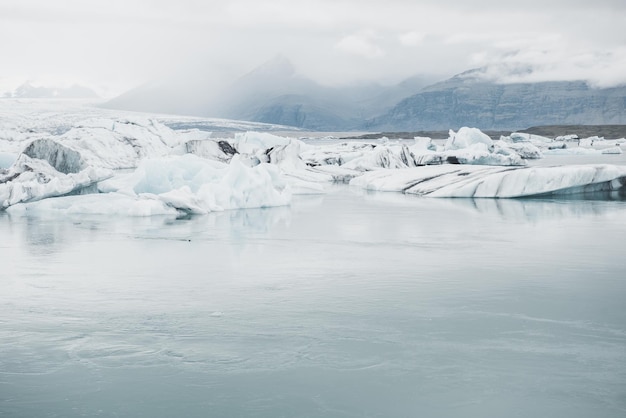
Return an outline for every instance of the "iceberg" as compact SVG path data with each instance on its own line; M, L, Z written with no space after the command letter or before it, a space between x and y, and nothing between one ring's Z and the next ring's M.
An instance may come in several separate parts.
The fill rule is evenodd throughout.
M35 139L30 142L8 168L0 168L0 209L50 198L76 194L99 192L111 199L112 205L104 205L111 213L146 214L162 214L174 211L180 213L203 213L232 209L287 205L291 198L291 190L277 165L258 162L251 167L245 161L227 141L214 141L198 132L178 134L160 123L151 120L103 119L90 119L71 128L61 135ZM75 207L65 209L69 212L76 211L98 212L86 202L100 203L104 197L64 199ZM35 205L41 210L58 207L59 202ZM326 180L332 176L320 174Z
M138 198L119 193L98 193L89 195L57 197L29 203L22 203L11 206L6 211L13 215L36 214L34 215L59 213L65 215L112 215L138 217L151 216L164 216L177 217L181 212L161 201L147 197Z
M527 160L532 159L539 159L544 158L544 155L540 148L533 144L529 142L507 142L501 139L499 142L495 143L495 149L497 153L512 151L514 152L522 158Z
M161 124L152 120L106 119L90 119L71 128L61 135L35 139L30 142L10 167L0 174L0 209L19 203L35 201L46 198L81 192L100 181L111 177L114 169L135 168L141 159L170 153L173 146L178 145L175 132Z
M546 137L534 134L515 132L508 136L502 136L501 140L505 142L516 143L530 143L541 149L550 149L548 150L565 148L567 147L566 143L562 140L555 140L551 138Z
M469 148L477 144L483 144L489 149L493 149L493 142L489 136L485 134L477 128L462 127L456 132L449 130L449 136L443 148L447 151L450 150L456 150Z
M289 205L291 198L291 190L276 166L265 163L250 167L243 163L238 155L234 156L228 164L218 162L201 158L191 154L143 160L134 172L119 175L98 185L101 192L116 192L139 198L151 197L185 213L201 214L230 209L254 208Z
M579 147L559 149L548 150L544 151L545 155L589 155L612 154L621 154L623 153L622 149L618 146L613 146L600 149L589 148L583 147Z
M300 139L253 131L235 133L233 137L213 138L213 133L189 127L202 126L203 122L181 123L181 129L175 131L153 117L105 114L99 111L61 113L40 119L34 117L40 110L33 108L27 116L11 114L0 123L0 209L18 213L22 211L107 214L134 216L201 214L225 210L290 205L294 194L322 194L335 181L370 190L381 190L435 197L514 197L624 189L625 167L600 165L549 167L528 167L526 161L556 154L620 154L625 140L594 140L593 148L576 147L562 148L564 143L535 135L515 133L496 142L478 129L465 127L450 133L443 146L426 137L415 137L413 141L388 139L368 143L363 141L341 142L335 138L305 142ZM178 126L173 118L169 125Z
M62 135L57 137L53 140L79 153L88 165L112 169L122 169L135 168L141 159L162 156L170 154L175 146L181 145L180 139L175 132L158 122L148 119L93 119L77 125Z
M399 192L431 197L511 198L558 194L568 194L601 191L623 190L626 186L626 167L610 165L584 165L545 167L511 167L441 165L405 169L368 172L351 180L350 185L370 190Z
M78 193L102 180L113 176L110 170L94 167L88 167L76 172L69 171L65 173L58 171L45 160L30 157L23 153L8 170L0 170L0 210L19 203L34 201L46 198L74 193ZM63 161L62 158L56 162Z
M12 206L7 210L12 213L29 212L59 211L67 213L102 214L137 216L200 214L231 209L256 208L289 205L291 197L290 188L279 175L277 168L265 163L255 167L248 167L235 158L228 164L220 164L188 154L184 156L173 156L143 161L135 172L118 175L100 183L98 189L99 193L80 196L63 196L30 203L11 202Z
M447 163L454 164L465 164L507 166L521 166L526 164L524 158L514 148L492 141L490 137L476 128L461 127L457 132L450 130L448 138L443 147L437 148L423 138L416 138L415 144L411 149L416 165L430 165Z

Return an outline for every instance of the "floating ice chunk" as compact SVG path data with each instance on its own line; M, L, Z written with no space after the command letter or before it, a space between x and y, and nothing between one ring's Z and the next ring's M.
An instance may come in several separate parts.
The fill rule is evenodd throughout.
M319 165L321 166L312 167L309 171L317 172L330 177L330 181L334 182L343 183L347 183L353 178L360 175L362 172L343 167L336 165Z
M538 135L525 133L514 132L509 136L502 136L500 139L505 142L516 143L530 142L541 149L559 149L568 147L564 141L556 141L550 138Z
M188 213L204 213L229 209L253 208L289 205L291 197L291 191L278 167L268 164L260 164L251 168L242 163L239 155L235 155L228 164L201 158L191 154L181 156L170 156L161 158L144 160L133 173L121 174L110 180L103 182L98 189L104 192L119 192L129 196L148 197L159 200L172 207Z
M517 132L513 132L509 137L505 137L504 136L505 140L509 140L512 142L522 142L543 143L551 143L555 141L551 138L543 136L533 134Z
M31 158L23 153L5 173L0 172L0 209L19 203L39 200L50 197L59 196L71 193L76 193L83 189L93 185L99 181L111 177L112 173L108 170L99 168L89 167L75 173L62 173L56 170L45 160Z
M618 146L614 146L614 147L605 148L599 151L603 154L621 154L623 153L622 149Z
M441 165L398 170L373 171L352 179L350 184L370 190L393 191L432 197L477 197L506 198L553 194L578 193L605 190L618 190L626 188L626 167L610 165L587 165L552 167L501 167L479 166Z
M444 153L447 157L448 162L452 162L456 164L492 165L503 166L519 166L527 164L516 152L505 152L503 148L499 154L491 151L496 148L492 145L492 150L488 149L486 144L482 143L474 143L474 144L464 149L452 150L447 151Z
M291 200L291 191L287 184L278 167L267 164L263 164L253 167L247 167L239 161L239 156L235 155L228 166L223 177L217 182L213 182L203 185L199 191L200 198L209 201L215 200L216 204L224 209L256 208L288 205Z
M594 139L590 137L588 138L584 138L580 139L578 143L579 147L584 147L589 148L593 147L594 143Z
M412 151L421 150L437 151L437 146L433 143L431 138L429 137L414 137L414 143L410 148Z
M304 162L300 157L301 147L301 141L293 140L284 145L277 145L269 149L268 150L267 155L270 163L278 165L284 170L291 171L303 170L307 168L306 164Z
M35 202L17 204L8 208L7 212L14 214L37 214L52 213L132 216L157 216L161 215L176 216L181 213L173 207L169 206L162 200L130 196L118 193L103 193L77 196L68 196L51 198Z
M377 145L369 152L365 153L361 156L353 159L342 165L346 168L359 171L365 171L374 170L382 168L392 169L412 167L416 166L415 161L410 151L406 145Z
M617 145L615 146L609 147L601 149L588 148L582 147L578 147L562 149L557 149L543 151L547 155L589 155L612 154L622 154L623 152L621 148Z
M417 166L439 164L446 162L448 156L443 153L443 148L440 149L433 143L431 138L425 137L414 137L415 143L408 148L412 156L414 164L410 166Z
M317 194L325 192L324 187L319 183L331 182L333 180L332 176L311 169L300 157L301 149L305 144L301 141L293 139L284 145L277 145L264 151L263 155L270 164L279 167L280 172L291 187L291 192L295 194Z
M154 196L154 198L159 200L168 206L175 208L187 213L200 214L205 214L214 211L220 211L224 209L216 205L212 206L210 205L214 203L213 199L208 202L201 200L198 195L191 191L190 186L182 186L182 187Z
M499 141L494 143L495 148L493 152L500 153L507 155L511 155L506 150L511 150L524 159L539 159L544 158L542 151L536 146L529 142L522 142L508 143L503 141Z
M448 156L444 153L439 153L429 152L431 153L417 154L413 155L416 167L417 166L432 165L436 165L443 164L448 162Z
M264 151L277 146L283 146L287 145L291 142L291 138L282 137L267 133L247 131L249 132L235 134L235 137L233 141L234 146L239 153L253 155L260 151Z
M334 165L343 165L348 162L361 157L367 153L371 152L376 146L372 144L353 142L345 142L347 143L334 144L321 147L317 146L309 146L303 147L300 156L307 165L311 166Z
M555 141L560 142L558 141L569 142L578 142L579 138L580 137L576 134L566 134L568 135L564 135L555 137Z
M490 137L478 129L474 128L462 127L456 133L452 130L449 131L449 137L446 142L444 148L446 150L455 150L468 148L476 144L484 144L490 150L493 146L493 142Z
M201 139L194 139L186 142L179 154L191 153L201 157L224 162L228 162L234 154L239 153L227 141L223 140Z

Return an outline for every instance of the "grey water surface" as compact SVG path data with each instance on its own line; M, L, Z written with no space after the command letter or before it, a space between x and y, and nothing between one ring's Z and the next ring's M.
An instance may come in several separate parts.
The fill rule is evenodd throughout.
M367 193L339 185L324 196L296 197L291 207L233 211L182 219L91 216L13 216L0 212L0 416L13 418L56 417L625 417L626 409L626 199L608 194L597 199L557 200L428 199L397 194Z

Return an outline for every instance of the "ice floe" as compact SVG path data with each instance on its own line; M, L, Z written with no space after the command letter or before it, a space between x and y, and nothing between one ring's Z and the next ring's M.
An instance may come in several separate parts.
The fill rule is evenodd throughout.
M588 165L550 167L528 166L526 161L558 154L620 154L623 141L594 138L582 143L590 147L563 147L564 142L534 135L515 133L494 141L478 129L465 127L449 133L448 139L442 142L423 137L405 140L353 141L342 142L335 137L321 141L309 141L263 132L240 132L228 137L183 125L176 131L155 119L135 115L106 117L90 111L85 118L72 117L47 119L40 126L27 117L11 123L11 118L3 120L0 127L0 208L14 213L41 212L85 213L136 216L199 214L225 210L290 205L293 194L323 194L330 183L340 182L370 190L392 191L434 197L518 197L557 193L624 189L626 175L622 166ZM172 118L169 126L178 126Z
M435 197L511 198L555 194L567 194L624 189L626 185L626 167L611 165L582 165L547 167L503 167L481 166L440 165L407 169L369 172L351 180L350 184L369 190L402 192L408 194Z

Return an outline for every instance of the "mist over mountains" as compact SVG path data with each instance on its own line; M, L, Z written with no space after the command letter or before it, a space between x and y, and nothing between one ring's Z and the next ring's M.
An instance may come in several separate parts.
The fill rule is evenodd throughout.
M471 70L439 82L420 76L411 77L396 85L388 86L372 83L341 87L328 87L299 75L289 60L281 56L277 56L228 85L217 87L208 80L197 79L165 81L143 85L118 96L103 105L107 108L235 119L292 126L309 130L330 131L362 130L385 131L402 131L456 129L462 126L472 126L484 129L521 129L536 125L579 124L626 124L626 86L607 88L593 88L584 81L555 81L502 84L482 77L483 70Z
M56 87L36 86L30 82L25 82L12 91L4 93L3 98L25 98L48 99L52 98L65 99L78 99L99 98L98 94L93 90L87 87L76 84L66 87Z
M277 56L226 86L215 87L210 80L194 80L188 83L175 81L146 84L131 90L107 102L104 106L110 108L224 118L253 121L292 126L312 130L342 130L359 129L364 121L379 115L408 95L416 93L433 81L416 76L390 88L376 83L359 84L343 87L328 87L299 75L289 60L282 56Z

